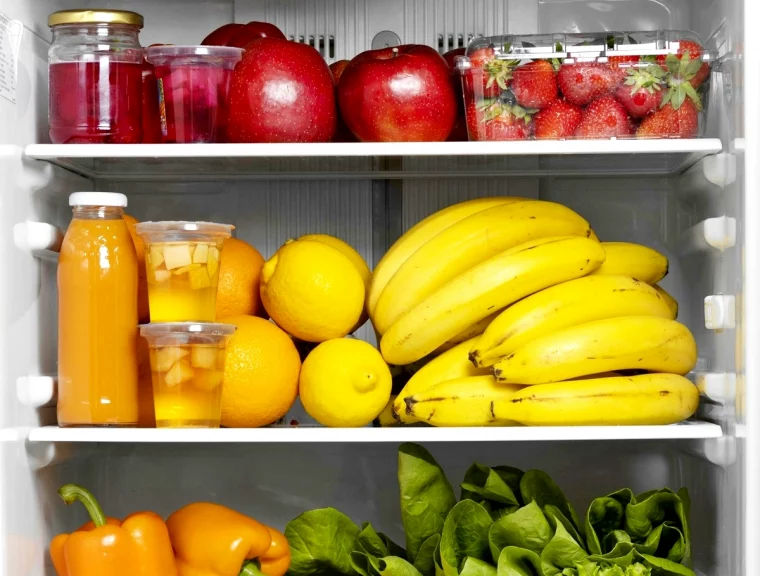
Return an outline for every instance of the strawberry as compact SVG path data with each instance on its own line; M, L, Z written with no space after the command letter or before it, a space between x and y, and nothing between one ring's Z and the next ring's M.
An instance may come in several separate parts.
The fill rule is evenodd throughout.
M667 61L670 59L691 61L688 72L684 70L680 73L684 76L687 72L690 77L686 78L694 89L698 87L710 76L710 67L708 63L702 61L703 48L699 43L689 40L678 40L678 47L676 55L670 54L656 56L656 60L666 71L673 68ZM696 64L697 60L701 64Z
M491 98L499 96L500 92L507 89L511 78L512 67L509 61L497 59L493 46L475 50L469 57L474 72L465 76L465 85L467 90L477 98ZM473 81L480 76L482 77L482 88L476 92Z
M587 63L562 64L558 74L559 86L564 96L571 103L581 106L586 105L596 98L610 91L616 86L617 78L606 64L591 62Z
M522 140L530 138L532 125L531 116L521 107L504 103L498 99L482 101L478 107L474 102L469 103L466 109L466 116L468 131L470 135L470 139L495 141L516 140Z
M582 109L564 100L555 100L551 105L537 113L534 119L534 125L535 137L538 139L560 139L569 138L573 136L581 120L583 113Z
M683 101L679 108L675 108L672 103L667 103L653 114L645 118L636 132L636 136L640 138L691 138L697 135L698 127L698 108L690 99Z
M635 118L641 118L652 112L658 108L663 99L662 85L666 74L662 68L656 65L651 65L645 68L631 68L627 71L624 82L615 90L615 96L623 105L631 116Z
M630 120L623 105L610 95L604 95L588 105L584 112L580 123L575 133L576 138L590 138L597 139L619 137L630 134L632 129Z
M631 68L633 68L640 60L640 55L626 55L624 56L609 56L607 65L615 79L615 84L619 84L625 81L626 76Z
M514 69L512 73L512 81L510 87L515 97L516 102L522 107L540 109L547 107L557 99L558 88L554 66L549 60L536 60Z

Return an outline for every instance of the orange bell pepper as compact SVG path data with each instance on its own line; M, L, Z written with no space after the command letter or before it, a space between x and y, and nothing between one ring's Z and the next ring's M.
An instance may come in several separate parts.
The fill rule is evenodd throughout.
M58 490L66 505L79 501L85 506L92 520L73 533L57 535L50 544L50 553L57 576L176 576L177 572L167 528L161 517L151 512L141 512L130 515L122 522L113 518L106 518L95 497L87 489L69 483Z
M201 502L188 505L178 510L167 519L167 526L176 557L179 576L246 576L263 573L267 576L283 576L290 564L290 550L286 539L281 533L227 507L212 503Z

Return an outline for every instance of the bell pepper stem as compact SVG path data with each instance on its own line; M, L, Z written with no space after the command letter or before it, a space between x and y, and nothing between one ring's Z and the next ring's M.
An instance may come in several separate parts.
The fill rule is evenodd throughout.
M243 566L239 576L263 576L261 571L259 567L255 561L247 561Z
M75 484L66 484L57 491L67 505L73 504L78 501L83 504L96 527L100 527L106 525L106 517L102 509L97 500L91 492L82 487Z

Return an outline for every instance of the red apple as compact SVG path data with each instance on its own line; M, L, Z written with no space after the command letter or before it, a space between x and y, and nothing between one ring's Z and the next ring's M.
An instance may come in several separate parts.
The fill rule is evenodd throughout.
M457 114L456 96L452 87L449 67L439 53L428 46L418 45L405 45L363 52L354 58L343 73L338 89L340 109L347 126L362 141L442 141L446 139L454 126Z
M337 86L343 73L350 62L349 60L339 60L329 65L329 67L332 73L334 78L335 84Z
M201 45L216 46L227 46L230 39L237 31L241 29L245 25L238 23L229 23L231 24L226 24L218 28L212 32L202 41Z
M329 142L336 131L337 112L333 79L328 66L317 50L308 45L275 38L262 38L250 43L243 59L236 65L232 76L229 100L228 134L230 142Z
M252 21L238 29L230 38L226 46L242 48L246 48L251 41L261 38L275 38L285 40L287 39L281 30L272 24L264 22L260 22Z

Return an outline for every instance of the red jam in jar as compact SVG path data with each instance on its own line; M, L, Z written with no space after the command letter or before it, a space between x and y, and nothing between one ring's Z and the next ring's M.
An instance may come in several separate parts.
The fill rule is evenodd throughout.
M53 32L53 42L49 51L49 112L50 138L53 143L141 143L143 138L143 51L139 44L138 35L143 25L142 16L133 12L104 10L68 10L51 14L48 20Z

